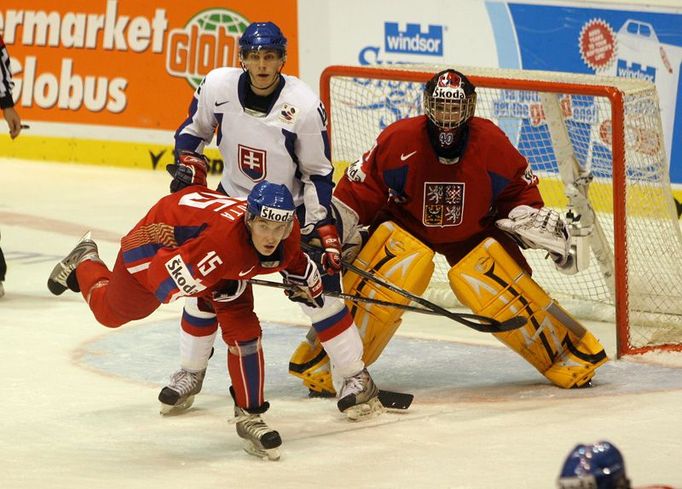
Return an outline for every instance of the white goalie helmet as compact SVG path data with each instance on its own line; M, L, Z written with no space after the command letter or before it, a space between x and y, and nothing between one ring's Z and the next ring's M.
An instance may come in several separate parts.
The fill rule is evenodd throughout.
M476 99L475 87L465 75L453 69L448 69L435 74L426 84L423 98L424 112L434 125L443 130L453 130L465 124L475 113Z

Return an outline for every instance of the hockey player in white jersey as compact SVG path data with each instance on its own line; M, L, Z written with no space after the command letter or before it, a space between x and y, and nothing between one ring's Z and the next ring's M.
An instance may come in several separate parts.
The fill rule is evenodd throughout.
M337 273L340 269L340 243L330 208L333 183L324 107L317 96L299 79L281 73L286 57L286 39L276 24L266 22L250 24L239 39L241 68L223 67L212 70L198 87L190 104L188 117L175 133L176 163L168 167L173 177L171 192L190 184L204 183L208 163L202 153L215 134L224 163L223 175L218 189L232 197L246 196L255 184L265 179L273 183L286 185L293 194L304 240L315 240L325 249L319 261L334 284L325 283L325 287L340 287ZM330 357L335 377L340 385L338 407L351 419L359 419L382 411L377 388L364 366L362 341L347 309L341 300L327 297L323 308L309 307L309 297L294 295L289 298L302 304L303 310L311 319L314 330ZM194 396L200 392L218 326L214 312L199 309L195 300L188 299L185 305L181 323L181 369L172 376L170 384L163 388L159 396L162 414L181 412L192 405Z

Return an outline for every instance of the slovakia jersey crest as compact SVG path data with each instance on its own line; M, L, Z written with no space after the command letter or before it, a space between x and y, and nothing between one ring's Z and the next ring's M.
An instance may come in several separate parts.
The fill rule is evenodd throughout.
M267 151L238 144L238 165L241 171L248 177L255 182L259 182L265 178L266 173Z
M436 227L457 226L461 224L463 215L465 184L456 182L440 183L424 182L423 225L430 227Z

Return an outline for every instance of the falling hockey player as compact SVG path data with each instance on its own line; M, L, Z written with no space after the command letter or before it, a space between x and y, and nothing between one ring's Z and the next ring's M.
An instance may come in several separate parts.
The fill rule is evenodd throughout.
M197 298L199 309L217 315L227 347L227 364L233 398L237 433L245 440L247 453L275 460L279 458L280 435L266 424L261 416L270 407L264 396L264 357L261 345L262 332L254 308L252 288L246 280L257 275L280 271L286 282L296 287L289 297L295 301L302 301L312 307L321 307L324 302L321 279L317 267L300 248L300 230L291 193L285 186L263 181L255 186L246 199L231 198L196 184L162 198L122 240L114 269L110 271L98 256L97 246L87 233L66 257L55 266L48 280L48 289L57 296L67 289L81 293L98 321L105 326L115 328L133 320L147 317L161 305L184 296ZM362 364L362 343L356 328L350 326L333 332L324 343L326 350L337 364L350 373L338 402L340 410L363 412L368 402L377 402L378 390Z
M362 158L352 163L336 188L333 201L343 246L359 248L361 226L370 226L371 235L352 264L418 296L425 291L434 269L434 251L444 255L452 268L448 274L451 288L460 301L479 314L503 320L520 315L529 318L526 327L494 335L524 358L552 383L563 388L589 386L596 369L608 359L601 344L536 284L520 248L546 249L558 268L575 272L580 266L564 222L557 212L544 206L536 177L525 159L492 121L474 116L476 104L475 86L461 73L450 68L434 75L425 86L423 97L425 115L399 120L386 128ZM403 311L392 307L358 304L353 307L354 320L363 335L365 365L373 364L398 328ZM334 392L323 347L311 335L298 346L290 361L290 373L301 378L309 389L320 392ZM405 298L352 272L343 274L344 292L405 304Z

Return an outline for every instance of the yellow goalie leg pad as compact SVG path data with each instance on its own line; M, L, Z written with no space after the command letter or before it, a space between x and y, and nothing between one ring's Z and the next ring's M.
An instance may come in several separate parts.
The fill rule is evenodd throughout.
M330 360L316 336L314 329L311 328L305 341L301 342L291 357L289 365L289 373L302 379L304 384L307 388L324 396L335 396L330 367Z
M427 287L434 270L434 252L420 241L391 221L381 223L352 263L357 267L370 273L382 280L416 295L421 295ZM366 365L371 365L379 356L401 323L401 317L404 311L393 307L347 301L346 303L363 340L364 349L363 360ZM343 288L346 293L401 304L408 304L410 300L348 270L343 277Z
M598 340L550 297L509 255L499 243L488 237L448 272L450 286L460 301L472 309L474 313L491 317L503 321L520 315L528 318L527 324L520 329L494 334L499 340L524 358L555 385L563 388L580 387L589 382L597 368L609 359Z

